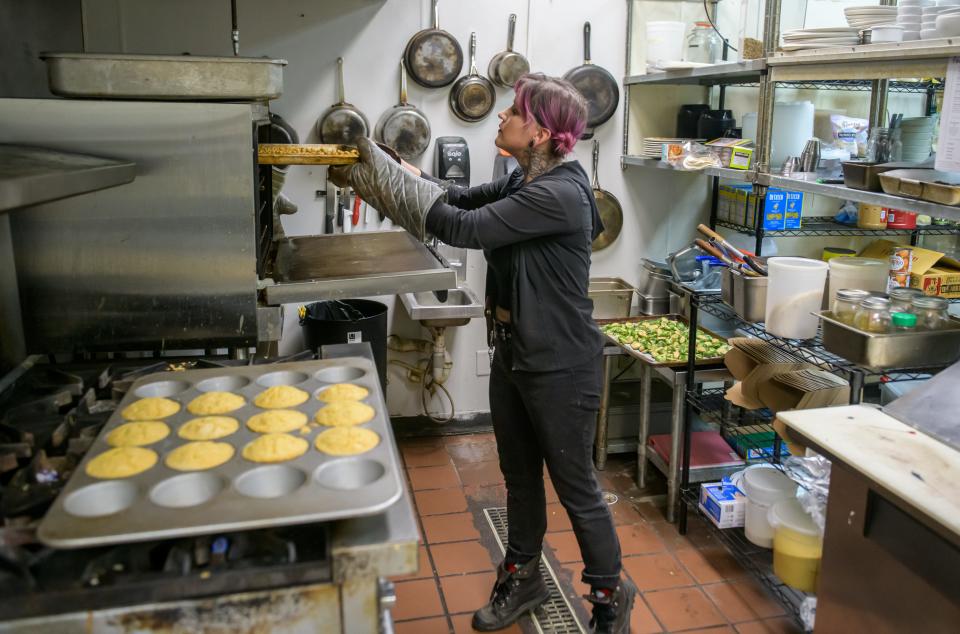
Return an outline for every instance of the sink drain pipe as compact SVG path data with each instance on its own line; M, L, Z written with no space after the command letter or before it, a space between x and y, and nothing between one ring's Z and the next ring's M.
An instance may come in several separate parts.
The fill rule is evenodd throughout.
M418 352L429 356L420 359L413 365L393 358L388 363L404 367L407 380L420 385L422 412L435 423L442 424L452 421L455 415L455 405L451 394L443 384L448 379L453 364L452 359L445 345L445 328L431 328L433 341L418 339L406 339L393 335L388 336L387 349L393 352ZM446 398L450 405L448 414L439 416L432 415L428 409L428 399L434 396L440 391Z

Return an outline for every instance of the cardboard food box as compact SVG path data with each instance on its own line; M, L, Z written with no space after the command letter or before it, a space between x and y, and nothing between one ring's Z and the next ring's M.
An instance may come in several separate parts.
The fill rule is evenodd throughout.
M743 224L746 219L746 213L747 199L752 187L750 184L724 184L720 186L718 202L718 218L727 221L738 224Z
M733 338L728 341L732 347L725 355L724 362L729 371L739 382L727 391L726 398L734 404L747 409L758 409L768 406L761 400L760 387L773 377L787 372L815 368L811 364L799 361L794 357L765 341L749 338Z
M802 220L803 193L775 188L769 188L766 195L764 207L764 229L768 231L778 231L788 229L800 229Z
M818 408L849 404L850 387L847 381L829 372L812 368L790 371L772 375L757 386L758 399L769 409L775 413L786 410Z
M752 163L754 151L752 140L747 140L731 138L722 138L709 141L706 144L718 157L721 161L722 166L726 168L742 170L748 170Z
M721 482L701 484L699 507L706 517L720 529L743 527L745 522L746 496L734 485Z
M912 249L911 266L911 287L920 289L927 295L949 298L960 298L960 261L940 252L882 239L871 242L860 254L861 257L874 258L888 260L892 250L899 247Z

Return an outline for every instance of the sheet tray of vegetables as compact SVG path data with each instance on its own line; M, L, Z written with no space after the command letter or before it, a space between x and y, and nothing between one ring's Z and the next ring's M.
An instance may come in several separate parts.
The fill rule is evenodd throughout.
M630 354L651 365L676 367L685 365L687 360L689 324L685 317L677 315L634 317L623 319L597 320L598 325L606 337L623 348ZM698 328L697 343L697 365L722 364L724 355L730 348L726 340L702 328Z

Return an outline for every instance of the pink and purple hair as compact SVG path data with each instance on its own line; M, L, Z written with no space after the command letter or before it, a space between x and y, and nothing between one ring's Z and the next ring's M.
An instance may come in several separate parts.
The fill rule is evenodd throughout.
M562 79L550 77L540 73L523 75L516 83L514 104L521 116L529 123L535 122L551 132L553 153L560 158L571 152L585 130L588 112L587 103L583 97L570 82Z

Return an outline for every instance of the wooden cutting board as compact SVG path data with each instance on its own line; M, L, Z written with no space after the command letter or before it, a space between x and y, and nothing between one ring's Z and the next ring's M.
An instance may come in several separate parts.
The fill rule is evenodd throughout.
M357 149L353 146L330 144L259 144L258 149L258 163L262 165L339 165L355 163L360 159Z

